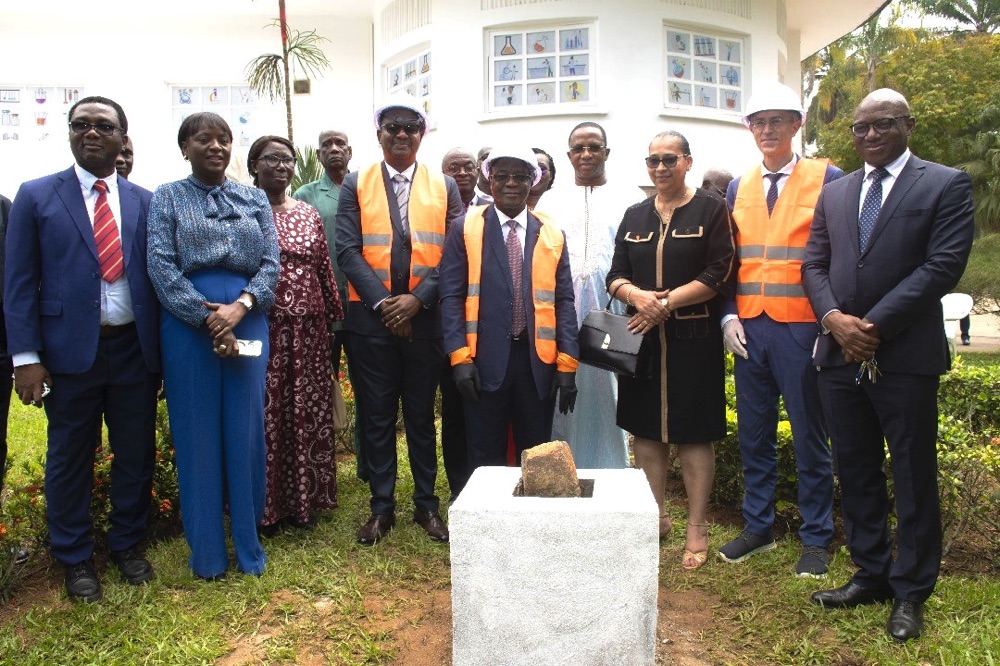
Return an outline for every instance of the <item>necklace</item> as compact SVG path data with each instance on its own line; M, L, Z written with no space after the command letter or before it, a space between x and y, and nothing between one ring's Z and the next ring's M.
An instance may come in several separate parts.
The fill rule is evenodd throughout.
M660 194L657 194L654 202L654 206L662 224L668 225L671 218L675 210L690 199L690 189L686 187L681 196L669 201L662 198Z

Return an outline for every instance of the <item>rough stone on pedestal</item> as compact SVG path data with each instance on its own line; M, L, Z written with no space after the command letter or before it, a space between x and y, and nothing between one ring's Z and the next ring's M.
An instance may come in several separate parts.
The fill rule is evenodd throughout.
M560 497L580 497L580 488L577 471L570 447L565 441L554 441L541 444L523 451L521 465L524 496L553 498Z
M520 477L519 468L483 467L477 469L449 512L452 572L453 666L653 666L657 610L659 540L657 507L642 470L578 470L581 483L593 478L593 495L589 498L515 497L514 489Z

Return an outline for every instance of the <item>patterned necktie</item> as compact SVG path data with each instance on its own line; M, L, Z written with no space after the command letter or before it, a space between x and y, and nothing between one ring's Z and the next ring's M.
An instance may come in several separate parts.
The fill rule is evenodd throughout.
M507 222L509 229L506 240L506 246L513 283L513 292L512 335L516 336L526 329L526 316L522 290L523 284L523 253L516 229L518 224L512 219Z
M403 174L396 174L392 180L396 183L395 190L401 225L405 235L409 235L407 206L409 197L409 182Z
M890 174L883 166L871 171L871 183L864 200L859 219L859 246L861 254L866 251L882 204L882 179Z
M95 241L102 277L107 283L115 283L124 273L123 256L119 232L115 219L108 203L107 194L108 185L102 180L97 180L93 187L98 193L94 214L94 229Z
M786 175L782 173L770 173L765 175L771 182L769 189L766 196L766 201L769 215L770 217L779 195L778 188L778 183L782 177Z

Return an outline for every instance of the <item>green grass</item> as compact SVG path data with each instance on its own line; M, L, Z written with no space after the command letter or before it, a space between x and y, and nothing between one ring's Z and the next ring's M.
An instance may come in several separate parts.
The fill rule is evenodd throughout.
M193 578L187 566L188 549L182 537L159 542L148 550L158 575L148 586L136 588L123 584L112 571L104 575L106 599L98 605L71 606L64 598L59 568L52 564L47 577L33 583L29 606L16 596L11 606L0 610L0 664L59 665L206 664L226 658L226 663L324 663L340 665L401 663L400 633L422 621L435 594L447 594L450 584L448 548L429 541L408 519L412 482L401 450L398 525L383 543L372 549L354 544L356 529L368 516L368 488L354 477L354 460L347 459L339 468L339 508L324 515L312 532L288 531L264 542L268 557L266 573L260 579L233 573L222 583L204 583ZM712 526L710 562L693 574L679 568L683 540L684 506L677 497L671 509L677 529L661 549L661 593L673 592L699 599L711 617L697 636L710 663L742 665L992 665L1000 654L1000 582L996 578L945 574L926 606L926 635L901 647L884 634L889 605L827 611L808 603L812 590L844 583L854 570L844 548L834 553L831 575L826 581L799 580L791 574L800 550L795 538L780 539L777 549L733 566L717 560L717 548L738 533L738 527ZM33 459L44 446L44 416L38 411L12 405L11 440L13 457ZM659 650L668 650L669 632L658 636ZM443 472L438 478L438 494L447 497ZM684 617L674 617L671 623L684 627ZM38 553L34 567L45 559Z
M981 367L995 367L1000 366L1000 352L989 352L991 351L975 352L961 351L960 347L959 355L966 365Z

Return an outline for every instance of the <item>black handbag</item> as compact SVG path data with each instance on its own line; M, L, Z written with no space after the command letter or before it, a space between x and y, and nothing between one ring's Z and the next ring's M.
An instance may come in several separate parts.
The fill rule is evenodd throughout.
M610 302L606 308L593 310L586 315L579 332L580 362L632 378L649 376L649 366L645 355L641 353L644 335L631 333L626 325L631 317L610 313Z

